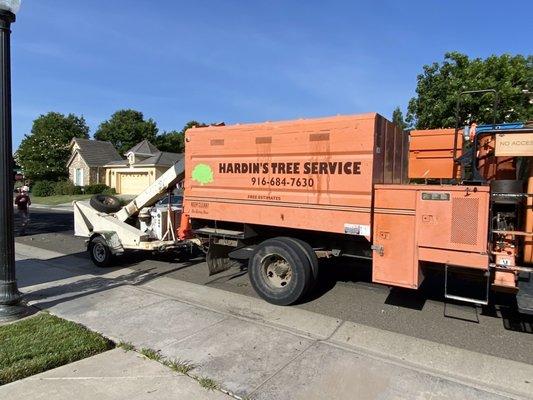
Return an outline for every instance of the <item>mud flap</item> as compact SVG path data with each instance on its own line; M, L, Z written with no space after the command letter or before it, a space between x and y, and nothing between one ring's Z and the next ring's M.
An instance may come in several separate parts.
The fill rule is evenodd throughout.
M206 262L208 267L209 275L210 276L226 271L234 267L240 267L240 263L238 261L234 260L229 257L229 253L235 248L233 247L216 244L211 241L210 240L209 249L206 255Z

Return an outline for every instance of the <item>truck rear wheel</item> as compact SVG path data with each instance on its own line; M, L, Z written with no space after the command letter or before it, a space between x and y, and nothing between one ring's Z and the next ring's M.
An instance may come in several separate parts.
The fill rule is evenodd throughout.
M113 256L111 251L105 239L101 236L96 236L91 239L88 245L88 251L91 259L94 264L99 267L107 267L111 265L111 261Z
M240 267L240 263L228 257L228 253L235 249L234 247L221 245L213 243L212 242L209 246L206 256L206 261L209 271L209 276L225 271L233 267Z
M305 253L309 261L312 273L310 285L311 290L316 284L318 280L319 270L319 264L318 259L315 252L311 246L306 242L300 239L295 238L291 237L280 237L277 239L293 242L297 244Z
M258 245L249 261L248 270L252 286L261 297L270 303L278 305L290 305L301 299L308 291L312 283L312 272L309 259L298 243L284 238L276 238L267 240Z

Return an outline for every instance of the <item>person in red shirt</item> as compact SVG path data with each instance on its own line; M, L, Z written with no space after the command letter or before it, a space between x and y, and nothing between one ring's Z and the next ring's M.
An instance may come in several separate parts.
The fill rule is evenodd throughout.
M31 200L28 194L27 190L21 190L19 194L15 197L15 204L17 207L19 215L21 219L21 230L20 235L24 235L27 227L29 223L29 207L31 204Z

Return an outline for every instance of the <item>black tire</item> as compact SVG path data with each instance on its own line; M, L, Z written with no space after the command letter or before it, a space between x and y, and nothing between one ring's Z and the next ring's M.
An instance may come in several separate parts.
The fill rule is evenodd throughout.
M114 213L120 210L122 207L118 198L114 196L101 194L98 194L91 197L90 202L91 207L100 212L107 213Z
M111 251L108 246L106 240L100 236L96 236L91 239L88 245L88 249L89 255L92 261L96 266L101 267L109 267L111 264L113 256Z
M266 240L258 245L249 261L248 271L251 283L258 295L270 303L278 305L288 305L293 304L302 299L310 288L313 280L310 262L304 250L294 241L283 238L275 238ZM286 268L290 268L290 278L289 273Z
M298 245L305 253L309 261L311 268L312 274L312 278L311 287L314 287L318 279L319 273L319 262L315 252L311 246L306 242L300 239L291 237L278 237L277 239L286 241L290 241Z
M211 243L208 250L206 254L206 262L208 266L209 272L209 276L225 271L234 267L239 267L242 265L237 261L231 258L227 255L236 248L222 245Z

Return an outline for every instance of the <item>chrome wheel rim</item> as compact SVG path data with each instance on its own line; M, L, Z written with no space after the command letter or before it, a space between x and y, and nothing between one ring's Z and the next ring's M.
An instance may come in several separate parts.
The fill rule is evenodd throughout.
M280 289L287 287L292 280L293 272L291 265L285 258L277 254L271 254L264 257L261 261L261 271L264 279L271 288Z

